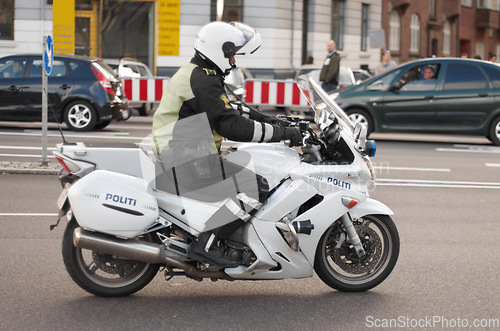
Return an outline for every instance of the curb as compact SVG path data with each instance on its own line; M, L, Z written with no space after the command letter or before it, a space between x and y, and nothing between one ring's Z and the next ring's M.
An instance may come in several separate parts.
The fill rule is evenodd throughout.
M0 174L36 174L53 175L57 175L62 167L58 164L54 164L42 165L41 163L19 162L0 162Z

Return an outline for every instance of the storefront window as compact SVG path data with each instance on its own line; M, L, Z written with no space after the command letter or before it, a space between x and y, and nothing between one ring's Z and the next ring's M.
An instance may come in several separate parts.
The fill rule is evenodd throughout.
M14 28L13 30L14 22L14 0L1 0L0 3L0 40L14 40Z
M226 0L222 3L224 3L224 8L222 17L222 21L230 22L235 21L243 22L243 0ZM218 21L217 14L217 2L222 2L215 0L211 0L211 11L210 13L211 17L211 21Z
M102 19L100 28L101 32L101 57L106 58L114 58L131 57L145 63L149 63L149 56L152 45L152 37L154 33L151 19L155 20L150 15L154 2L148 1L144 1L102 0Z

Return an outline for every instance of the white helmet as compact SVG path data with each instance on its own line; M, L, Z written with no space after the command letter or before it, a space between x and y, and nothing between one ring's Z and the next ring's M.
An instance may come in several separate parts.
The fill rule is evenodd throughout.
M201 28L196 36L194 45L194 49L210 60L226 75L227 75L232 68L236 67L235 59L230 57L236 55L241 55L252 54L260 47L261 43L260 34L251 27L242 23L234 22L229 23L225 22L212 22Z

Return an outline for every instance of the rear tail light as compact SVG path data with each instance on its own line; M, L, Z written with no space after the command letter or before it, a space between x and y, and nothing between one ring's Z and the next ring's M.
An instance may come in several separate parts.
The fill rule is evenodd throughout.
M91 68L95 76L104 90L111 95L115 95L115 90L111 81L108 77L97 68L93 66L91 66Z
M63 157L56 155L56 158L66 172L71 173L77 173L82 170L80 167L66 159L63 158Z

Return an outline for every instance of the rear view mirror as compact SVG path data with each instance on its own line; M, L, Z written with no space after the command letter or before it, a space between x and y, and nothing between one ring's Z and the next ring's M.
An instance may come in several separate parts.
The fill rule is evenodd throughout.
M400 80L398 80L398 81L394 83L394 84L389 87L389 91L393 92L397 92L403 87L404 83Z

